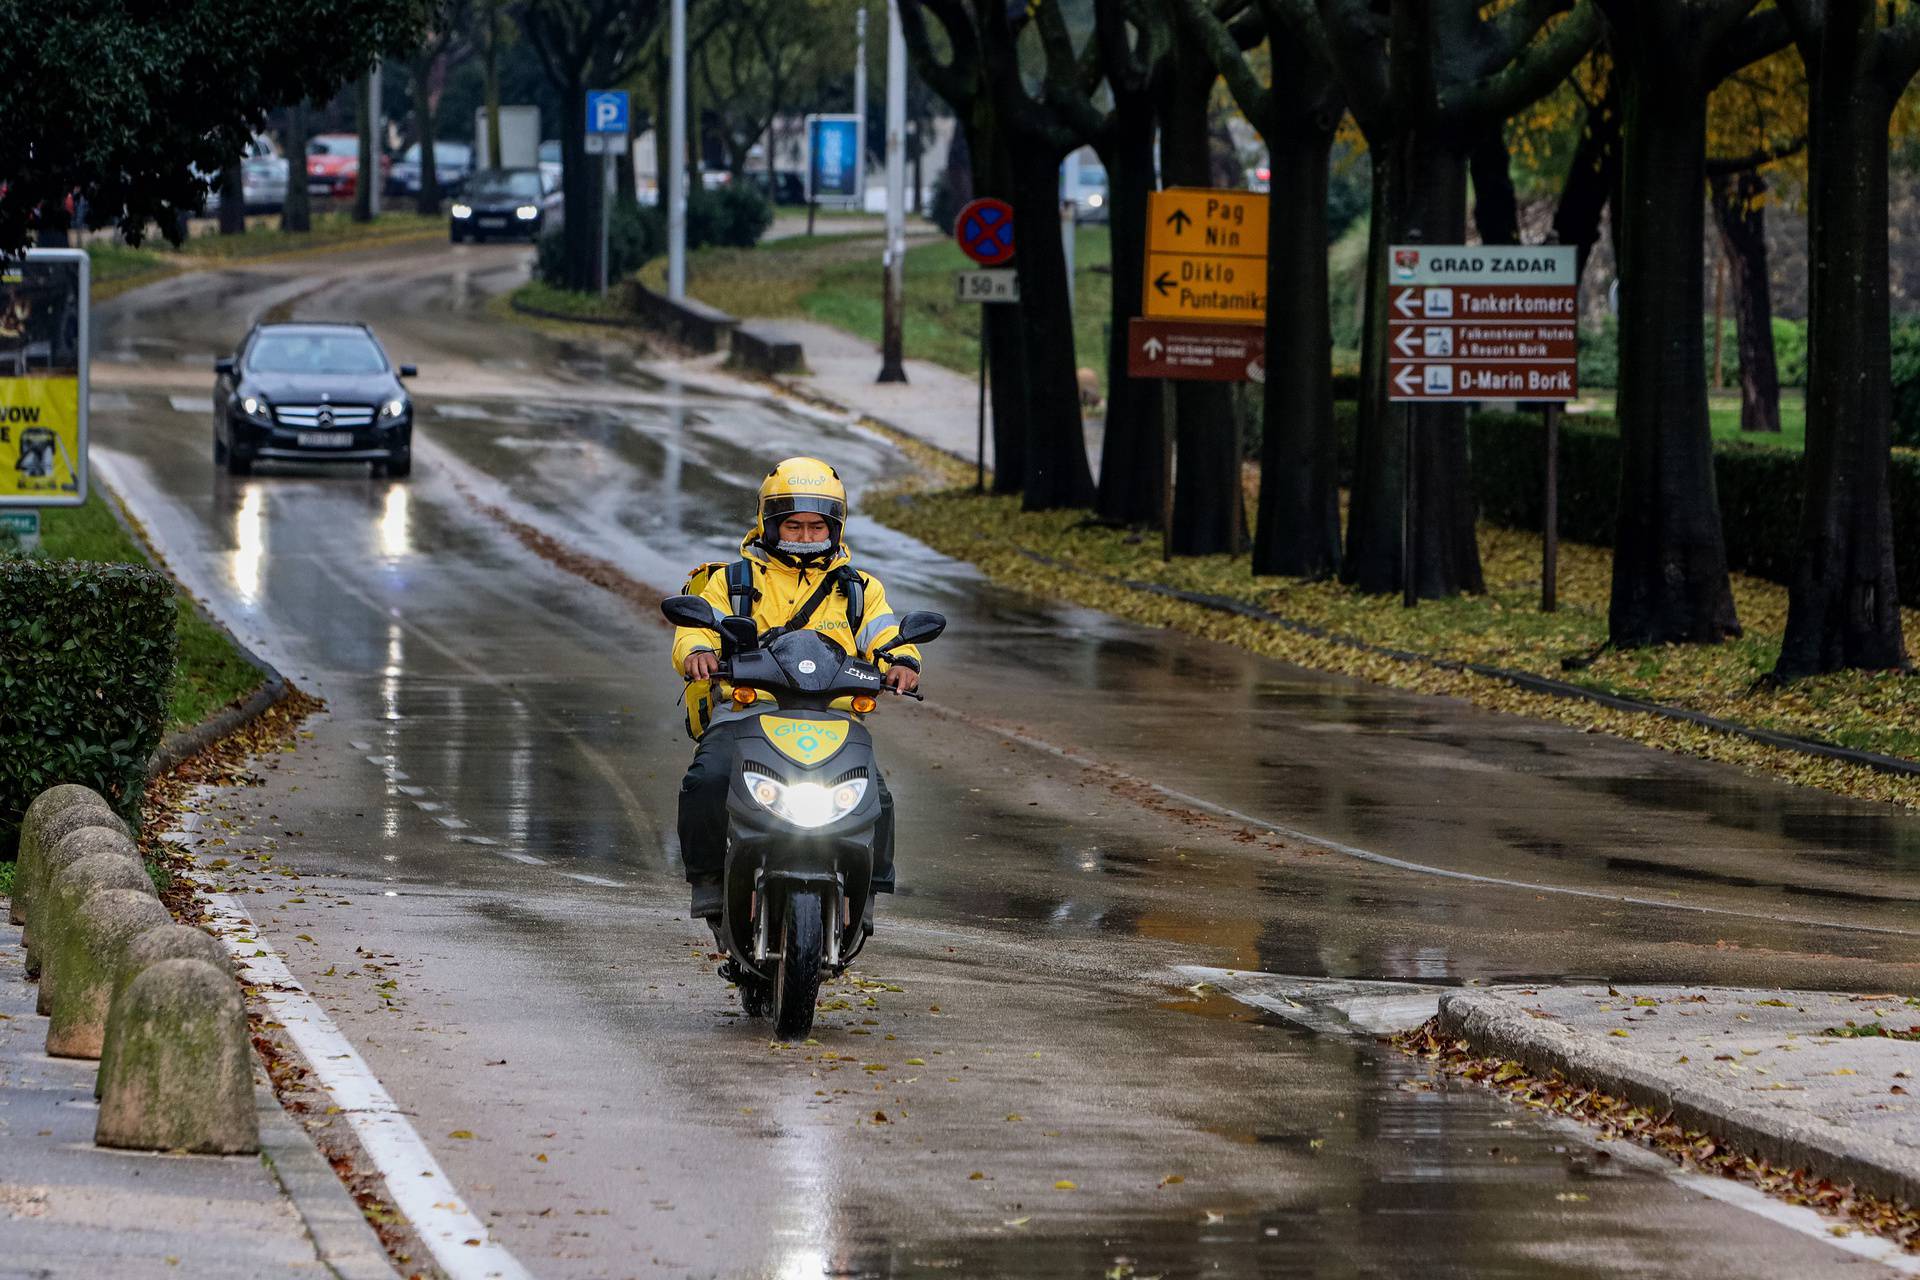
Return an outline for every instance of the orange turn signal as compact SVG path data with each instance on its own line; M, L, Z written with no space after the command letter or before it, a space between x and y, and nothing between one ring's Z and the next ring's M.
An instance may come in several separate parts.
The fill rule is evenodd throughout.
M873 712L877 705L876 699L870 695L862 694L854 696L851 702L852 709L855 713L864 714Z
M732 690L731 699L736 708L743 709L753 704L757 695L755 690L749 687L736 685Z

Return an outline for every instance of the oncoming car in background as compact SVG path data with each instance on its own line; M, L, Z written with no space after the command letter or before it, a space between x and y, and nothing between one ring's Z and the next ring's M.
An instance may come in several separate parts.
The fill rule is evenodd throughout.
M539 168L480 170L471 175L463 195L450 206L450 239L455 243L497 236L537 240L543 227L545 187Z
M249 475L255 460L370 462L389 477L407 477L411 466L412 405L399 380L416 374L413 365L394 365L368 328L360 324L280 323L254 326L234 356L215 360L213 460L233 475Z

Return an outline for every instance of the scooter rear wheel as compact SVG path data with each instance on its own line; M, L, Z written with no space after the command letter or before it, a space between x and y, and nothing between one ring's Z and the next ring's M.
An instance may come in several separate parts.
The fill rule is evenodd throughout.
M823 910L819 894L812 892L797 892L787 896L783 916L780 958L772 988L774 1035L783 1040L803 1039L811 1032L822 974L824 951Z

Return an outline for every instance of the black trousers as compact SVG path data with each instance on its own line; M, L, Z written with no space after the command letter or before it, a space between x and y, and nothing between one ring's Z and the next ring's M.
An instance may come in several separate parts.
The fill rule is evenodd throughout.
M701 738L680 789L678 807L678 830L688 880L707 875L719 875L724 869L727 823L727 802L735 735L750 726L746 720L714 724ZM875 830L873 882L874 891L892 893L894 886L894 801L882 775L875 773L881 811Z

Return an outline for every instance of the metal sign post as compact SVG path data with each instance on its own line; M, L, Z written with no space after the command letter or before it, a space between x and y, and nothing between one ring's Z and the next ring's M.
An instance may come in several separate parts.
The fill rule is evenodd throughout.
M1415 444L1415 421L1419 405L1442 402L1519 402L1545 405L1547 434L1542 585L1542 610L1551 612L1557 605L1557 464L1560 406L1577 397L1577 344L1578 290L1574 249L1569 246L1471 246L1406 244L1391 246L1388 291L1388 400L1403 404L1407 415L1407 475L1403 539L1405 604L1415 604Z
M604 297L609 285L609 229L616 178L616 156L628 147L629 127L629 97L626 91L610 90L588 90L586 96L586 120L585 151L603 156L600 202L599 248L597 273L599 294Z
M960 301L977 301L984 305L1019 302L1018 273L1005 267L1013 258L1015 246L1013 208L1003 200L981 197L964 206L955 219L955 238L963 253L985 269L957 273L955 290ZM977 424L976 492L984 492L988 350L987 315L981 313Z
M90 332L90 261L85 251L76 249L32 249L19 259L0 261L0 508L22 508L37 530L38 508L82 506L88 495ZM17 535L23 529L10 521Z

